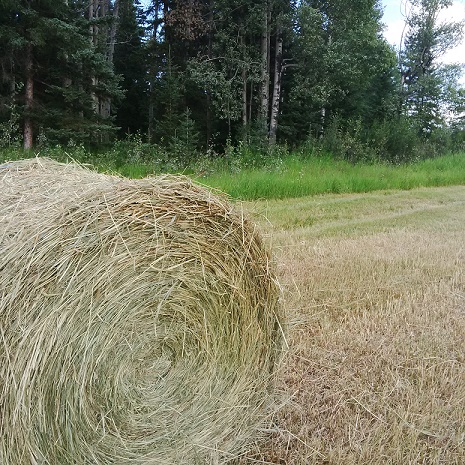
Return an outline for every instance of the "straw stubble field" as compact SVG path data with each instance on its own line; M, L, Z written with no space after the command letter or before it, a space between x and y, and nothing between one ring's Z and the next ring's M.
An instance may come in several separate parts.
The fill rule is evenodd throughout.
M288 340L290 349L283 362L280 385L286 403L270 426L268 442L259 445L245 463L297 464L464 464L465 459L465 186L395 192L319 197L248 204L269 234L278 260L290 321Z

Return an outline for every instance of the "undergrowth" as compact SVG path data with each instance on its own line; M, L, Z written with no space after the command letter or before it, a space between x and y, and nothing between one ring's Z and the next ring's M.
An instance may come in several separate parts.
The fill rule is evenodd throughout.
M28 153L16 148L0 149L0 163L12 160L34 156L48 157L60 161L74 161L95 166L100 171L119 173L125 177L137 178L164 173L186 174L206 185L222 190L234 198L246 200L292 198L329 193L356 193L394 189L406 190L414 188L465 184L465 152L421 159L408 163L378 162L370 161L353 163L343 158L328 154L317 148L309 146L291 152L286 146L278 147L272 151L253 152L248 146L227 147L225 154L220 156L210 151L207 155L182 158L169 153L159 146L144 143L138 137L130 141L121 141L105 152L92 152L79 145L44 147Z

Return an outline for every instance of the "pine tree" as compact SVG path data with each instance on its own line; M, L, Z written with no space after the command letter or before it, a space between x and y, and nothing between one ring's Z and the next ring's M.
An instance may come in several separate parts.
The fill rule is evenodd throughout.
M139 24L138 17L141 17L141 10L138 1L128 0L119 0L119 6L114 55L114 72L122 77L121 87L124 92L124 96L117 109L115 123L119 128L120 135L133 134L138 132L146 133L148 129L148 65L143 44L144 28Z
M204 119L204 97L195 82L190 79L187 71L189 60L203 50L207 37L207 26L204 19L207 5L203 2L195 0L165 1L155 0L151 9L152 17L152 34L147 43L146 51L148 55L150 96L149 109L149 139L153 141L169 144L176 133L178 125L183 121L183 116L187 109L192 109L192 119L198 121Z
M0 15L0 43L6 52L3 60L8 65L5 69L9 84L10 98L14 88L14 101L20 113L23 129L24 148L30 149L39 133L52 142L65 142L69 140L93 142L100 140L102 134L112 130L110 116L102 117L93 111L92 96L98 96L101 100L113 98L119 94L117 82L111 66L103 55L94 46L89 37L89 22L85 16L88 4L82 0L59 2L48 0L22 1L18 2L9 1L2 3Z

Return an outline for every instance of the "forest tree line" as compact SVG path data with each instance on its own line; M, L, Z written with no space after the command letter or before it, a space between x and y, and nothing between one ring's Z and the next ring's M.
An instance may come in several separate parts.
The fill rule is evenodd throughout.
M463 24L459 22L441 22L438 15L453 2L449 0L411 0L407 3L404 34L398 50L389 45L383 36L382 4L375 0L165 0L155 0L143 5L137 0L0 0L0 145L22 144L26 150L41 144L82 144L99 149L117 140L137 135L147 142L190 155L197 152L222 153L227 146L244 144L266 151L277 144L297 147L306 144L322 144L329 150L357 160L363 146L380 159L394 160L403 157L417 145L431 148L432 153L461 145L465 139L465 90L459 85L463 66L441 64L441 56L462 40Z

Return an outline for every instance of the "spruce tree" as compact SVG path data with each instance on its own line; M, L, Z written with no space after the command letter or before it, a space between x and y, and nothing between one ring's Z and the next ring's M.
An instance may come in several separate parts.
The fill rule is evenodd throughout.
M30 149L40 134L51 142L66 142L71 139L77 142L99 142L102 135L113 130L110 116L101 117L93 106L93 99L96 95L101 99L115 98L119 93L118 83L111 66L104 55L96 49L89 36L90 25L87 15L87 2L80 0L70 0L66 2L58 2L51 0L22 0L18 2L8 1L2 3L0 15L0 43L5 53L3 60L8 66L6 71L10 95L14 86L14 101L20 113L23 129L24 148Z
M139 132L146 133L148 129L148 77L147 72L148 65L143 44L144 30L139 21L141 14L139 2L131 0L119 0L119 5L114 57L114 72L122 78L121 85L124 95L117 109L115 123L119 128L120 135L133 134Z

